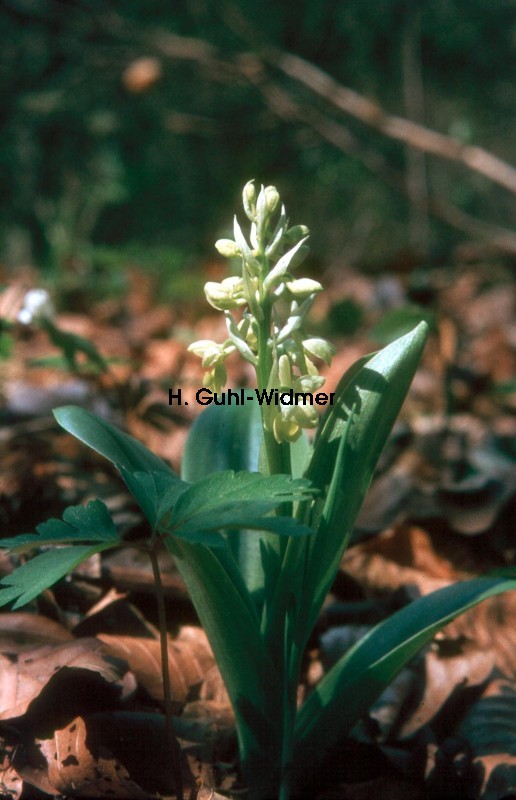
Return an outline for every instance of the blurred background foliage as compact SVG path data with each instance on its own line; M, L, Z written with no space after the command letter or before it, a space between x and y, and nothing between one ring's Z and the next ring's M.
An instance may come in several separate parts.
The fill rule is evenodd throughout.
M327 266L344 261L372 268L445 261L456 244L479 237L514 256L514 195L505 187L453 159L440 158L388 136L377 127L384 114L405 118L468 145L477 144L507 163L513 161L516 84L512 70L516 28L514 0L265 0L174 0L170 2L147 0L2 0L1 9L0 248L3 263L13 267L33 262L51 275L109 276L118 264L130 262L159 271L179 269L213 257L213 240L226 234L243 183L251 178L277 184L294 219L313 228L312 249ZM279 59L288 52L323 71L379 106L378 117L368 126L281 69Z

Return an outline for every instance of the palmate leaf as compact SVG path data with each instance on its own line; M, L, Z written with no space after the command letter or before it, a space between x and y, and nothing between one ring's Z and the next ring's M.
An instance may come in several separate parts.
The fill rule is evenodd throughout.
M180 498L166 527L172 535L190 538L197 537L204 533L222 528L242 528L264 530L286 535L307 534L311 532L310 528L299 524L297 520L266 516L284 502L305 498L310 492L310 483L302 479L294 480L288 475L266 476L256 473L226 471L208 476L190 487Z
M240 528L244 526L248 529L265 530L279 534L288 535L309 534L311 530L294 519L266 516L285 501L304 498L309 492L310 482L303 480L294 480L288 475L265 476L255 473L227 471L210 475L192 485L163 473L130 473L126 470L121 470L127 484L153 526L159 527L160 531L193 542L218 547L225 547L225 539L217 532L221 529Z
M72 406L66 406L53 411L60 425L90 447L106 457L119 469L150 522L154 525L174 505L174 516L167 521L167 527L174 535L187 537L192 541L206 541L204 534L222 527L247 527L291 535L311 532L306 526L286 521L279 524L275 518L265 516L284 502L305 498L309 495L309 481L294 480L289 476L262 476L258 474L227 472L209 476L183 491L182 482L169 467L142 444L109 423L84 409ZM220 545L220 540L214 535L211 544ZM170 506L166 507L166 494L170 496ZM148 478L142 477L139 473L151 474ZM195 539L196 529L199 538Z
M16 599L15 608L22 606L60 579L84 560L96 553L117 546L121 541L112 518L105 504L99 500L95 500L84 506L71 506L63 511L63 520L51 519L37 526L35 534L25 534L0 541L0 546L14 553L24 553L42 546L67 544L74 543L73 545L55 549L41 553L6 576L0 582L0 606Z
M19 608L34 598L43 591L51 586L89 557L113 545L109 543L99 543L95 545L83 545L57 548L38 555L17 569L11 574L4 577L0 582L0 606L17 599L13 608Z
M189 484L179 479L172 471L168 472L160 471L132 472L122 467L118 467L129 490L139 505L145 516L153 528L157 527L159 522L168 510L174 506L179 498L188 488Z
M235 710L239 739L244 763L250 784L270 783L270 796L274 794L277 776L271 768L269 753L281 749L282 689L275 666L264 645L254 603L228 547L212 548L170 535L166 541L185 582L214 651ZM64 428L112 462L125 476L151 523L158 519L162 509L159 500L160 491L168 482L170 491L175 491L174 473L167 465L130 436L82 409L68 406L54 412L57 420ZM275 479L284 482L270 484L276 497L273 508L284 501L286 496L304 497L308 488L306 482L292 484L286 476ZM202 513L214 513L210 504L218 497L213 484ZM154 484L138 481L138 472L161 474L150 477ZM229 492L224 501L236 501ZM188 506L185 502L184 510L186 525ZM258 501L257 493L249 499ZM262 746L266 741L272 750Z
M24 534L14 537L0 540L0 547L5 548L14 553L23 553L42 546L82 542L86 543L103 542L114 544L118 543L120 539L112 518L105 504L98 499L90 502L85 506L80 505L68 507L63 513L63 519L51 519L36 526L36 534Z

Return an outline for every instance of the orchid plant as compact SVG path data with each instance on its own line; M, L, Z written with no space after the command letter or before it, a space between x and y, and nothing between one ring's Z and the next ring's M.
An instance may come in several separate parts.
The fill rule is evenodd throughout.
M307 251L308 230L303 226L290 226L276 189L271 186L257 190L252 182L243 187L243 206L251 226L248 240L235 219L233 240L219 240L216 247L225 257L240 259L241 274L205 286L208 303L225 314L228 336L223 343L201 340L189 348L203 359L205 388L220 392L226 382L225 360L236 351L254 367L258 389L268 398L278 391L279 404L259 401L236 405L210 405L193 425L185 450L181 476L136 440L84 409L68 406L54 411L59 425L114 463L149 523L149 535L142 542L125 542L101 500L66 509L62 518L38 525L36 533L3 540L0 544L15 553L37 552L32 558L0 581L0 603L25 604L93 553L134 545L147 552L153 565L160 616L165 701L171 742L174 736L168 683L166 622L157 553L164 544L172 554L211 643L235 712L242 771L250 800L286 800L313 796L317 772L402 667L451 619L490 596L516 587L514 576L495 574L457 583L411 603L375 627L334 665L299 708L297 698L303 655L323 603L337 573L376 464L404 400L424 347L428 329L424 323L374 355L361 359L344 374L322 418L306 398L324 385L318 364L330 362L334 348L325 340L305 334L307 314L321 284L295 274ZM280 402L285 390L304 395L305 403ZM175 770L178 797L183 796L177 760ZM317 429L312 443L305 429Z

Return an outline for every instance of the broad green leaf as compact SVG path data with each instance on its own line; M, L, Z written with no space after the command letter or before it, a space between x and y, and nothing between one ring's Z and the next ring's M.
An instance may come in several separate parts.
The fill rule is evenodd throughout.
M305 596L311 598L310 607L303 610L302 621L305 625L305 636L309 634L337 571L354 526L356 518L374 473L376 464L404 400L423 351L427 335L427 326L422 322L415 330L388 346L357 368L346 374L337 388L335 402L324 419L306 475L330 502L318 501L312 523L316 533L307 541L308 553Z
M254 402L247 402L243 405L209 406L197 418L191 428L184 450L181 473L183 480L194 483L209 474L229 470L254 472L258 470L258 459L262 436L261 419L258 404Z
M516 581L489 575L448 586L417 600L397 612L374 628L342 657L315 689L299 712L296 727L296 745L294 757L294 771L300 786L307 778L307 765L317 773L329 750L346 735L407 662L444 626L456 617L491 596L516 588Z
M40 593L54 584L83 561L96 553L111 547L112 543L99 543L93 546L85 545L57 548L38 555L14 571L0 580L0 593L0 605L4 605L16 598L13 608L18 608L36 597Z
M244 526L249 529L265 530L284 535L306 534L311 532L310 528L299 524L297 520L286 518L266 516L284 502L304 498L309 492L309 483L303 479L293 480L290 476L284 475L265 476L257 473L227 471L210 475L191 486L180 496L168 519L161 524L171 535L189 538L191 540L215 545L218 543L205 538L205 533L223 528L239 528Z
M181 539L168 539L167 543L190 594L202 624L207 634L234 708L244 769L249 785L266 785L270 780L270 796L274 796L277 778L275 765L270 762L270 753L281 751L281 726L283 703L282 691L276 670L260 635L258 619L253 606L244 602L240 589L235 585L214 552L202 545L194 545Z
M12 552L21 553L43 546L69 543L106 542L112 544L118 543L120 539L111 515L103 502L97 499L84 506L80 505L68 507L63 513L63 520L51 519L36 526L37 534L24 534L14 537L0 540L0 547L7 548Z
M156 471L173 472L165 462L146 448L143 444L105 420L82 408L74 406L63 406L53 411L56 419L60 426L91 448L111 461L115 466L124 468L130 472L145 471Z
M261 414L257 403L249 402L243 405L209 406L196 419L189 433L184 450L181 475L183 479L193 483L213 473L230 469L237 471L246 470L252 472L258 471L260 449L262 438ZM247 536L245 531L235 530L227 542L245 584L257 601L263 590L264 578L260 550L260 536Z
M193 483L212 473L227 470L255 472L259 470L259 458L263 435L259 404L253 400L242 405L210 406L197 418L192 427L186 443L182 465L182 478ZM267 535L250 535L245 529L232 531L227 541L247 587L258 603L264 588L264 575L262 561L262 549ZM308 460L309 443L304 435L290 447L293 478L301 478ZM276 523L270 523L268 530L272 530ZM280 532L289 533L283 525Z

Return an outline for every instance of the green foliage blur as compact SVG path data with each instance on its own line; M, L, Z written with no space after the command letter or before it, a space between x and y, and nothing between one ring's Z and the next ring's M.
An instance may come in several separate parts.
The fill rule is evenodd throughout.
M404 180L407 149L348 116L327 109L323 112L355 137L360 147L346 153L321 137L310 121L313 110L322 110L322 103L302 87L271 70L270 77L298 103L307 120L293 119L272 109L257 86L231 67L242 53L259 53L271 47L296 54L329 73L339 82L377 101L386 112L406 117L407 58L416 57L424 92L424 125L482 146L509 162L514 154L513 138L516 83L510 71L514 31L513 0L345 0L238 1L211 0L116 0L5 0L0 7L2 108L0 135L0 259L9 265L34 262L50 271L108 272L119 259L152 262L164 270L213 256L212 241L228 233L225 223L245 180L276 183L286 201L315 231L312 250L328 261L341 257L360 263L385 265L419 244L410 231L412 213L406 196L386 178L390 169ZM429 191L473 217L508 227L512 213L510 193L459 165L428 156L426 166ZM421 249L439 259L465 234L431 217L429 238ZM177 35L206 43L214 60L170 55Z

